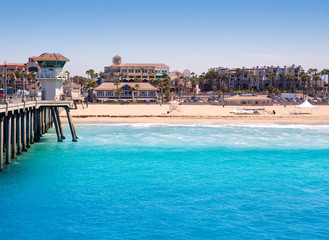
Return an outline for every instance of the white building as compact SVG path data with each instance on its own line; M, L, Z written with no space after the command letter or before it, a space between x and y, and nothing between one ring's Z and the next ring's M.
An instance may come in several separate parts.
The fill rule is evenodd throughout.
M229 72L228 78L224 80L228 88L235 89L265 89L271 84L275 87L281 89L298 89L302 88L301 84L302 85L300 77L301 73L305 70L300 66L293 65L281 67L279 66L268 66L248 68L243 67L241 68L228 68L222 67L210 68L209 71L214 71L219 72L224 75ZM281 74L287 74L294 75L297 79L283 79ZM273 80L269 78L269 73L273 72L276 76Z
M45 53L34 59L42 69L38 74L37 72L36 78L41 84L41 100L60 100L60 97L63 91L62 88L63 81L66 79L66 74L62 72L64 66L69 60L60 54L56 53ZM37 97L40 99L40 96Z

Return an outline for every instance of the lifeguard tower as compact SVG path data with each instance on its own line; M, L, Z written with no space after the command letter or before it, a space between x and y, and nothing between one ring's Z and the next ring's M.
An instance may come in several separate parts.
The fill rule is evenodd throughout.
M38 64L42 70L36 75L36 80L40 81L41 85L41 96L35 97L40 100L59 100L62 92L62 86L63 82L66 78L66 74L62 72L63 66L70 60L58 53L44 53L35 59Z

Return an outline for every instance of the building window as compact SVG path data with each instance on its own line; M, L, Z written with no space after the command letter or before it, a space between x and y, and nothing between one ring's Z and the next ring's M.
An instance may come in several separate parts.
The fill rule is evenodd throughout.
M147 92L141 91L143 92L139 92L139 96L144 97L148 96L147 95Z
M106 91L106 97L112 97L113 96L113 92L112 91L108 91L107 93Z
M129 69L129 73L133 73L135 71L133 69Z
M97 93L97 97L104 97L104 92L98 91Z
M155 96L155 92L153 91L151 92L149 92L149 96Z

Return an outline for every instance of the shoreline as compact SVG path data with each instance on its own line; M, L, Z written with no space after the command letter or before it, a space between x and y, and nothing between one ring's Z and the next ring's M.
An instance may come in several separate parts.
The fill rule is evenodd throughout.
M108 116L72 116L73 123L93 124L100 123L98 124L115 123L158 123L175 124L184 123L188 124L199 123L221 123L225 124L238 123L247 123L262 124L260 123L269 124L296 124L319 125L329 125L329 120L327 119L296 117L289 118L285 117L280 117L248 116L234 116L208 117L186 116L187 117L179 116L180 117L170 116L165 117L163 116L159 117L149 116ZM61 117L61 121L64 123L67 123L67 117Z
M75 123L170 123L174 124L181 123L261 123L284 124L316 124L329 125L329 105L319 106L318 109L298 115L292 114L295 110L293 106L228 106L224 108L211 105L183 105L179 107L179 111L168 113L170 109L168 105L106 105L104 104L94 105L89 104L89 108L82 109L79 105L77 109L72 109L71 112L72 121ZM243 108L266 108L266 111L261 111L260 115L234 115L230 112L235 109L240 109ZM65 111L61 113L61 118L63 122L67 122ZM276 114L270 114L274 109Z

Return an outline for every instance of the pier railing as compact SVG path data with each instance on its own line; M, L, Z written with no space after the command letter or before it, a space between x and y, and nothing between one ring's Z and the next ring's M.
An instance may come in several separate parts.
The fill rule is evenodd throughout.
M74 104L70 101L25 101L23 102L16 102L0 104L0 170L3 170L4 156L5 153L5 163L10 164L12 158L16 158L17 155L27 151L31 144L39 141L43 134L45 134L54 125L57 136L57 141L61 142L65 139L62 128L61 121L59 115L59 108L64 108L66 112L72 137L72 141L76 142L78 138L70 114L70 109Z

